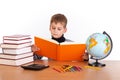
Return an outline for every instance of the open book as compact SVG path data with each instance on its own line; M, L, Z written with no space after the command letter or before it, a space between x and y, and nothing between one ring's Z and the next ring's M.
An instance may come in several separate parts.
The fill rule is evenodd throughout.
M35 45L39 48L41 49L35 53L42 56L45 56L52 59L60 61L77 61L75 60L83 61L83 54L85 53L86 45L84 44L73 42L67 42L59 43L56 41L51 39L47 39L35 36L34 38L35 42Z

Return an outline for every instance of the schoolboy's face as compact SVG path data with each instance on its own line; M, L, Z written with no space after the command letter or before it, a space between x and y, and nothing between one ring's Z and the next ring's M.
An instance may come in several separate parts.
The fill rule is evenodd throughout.
M60 22L56 23L54 22L50 24L50 29L51 35L55 38L59 38L65 33L67 29L65 27L64 29L64 24L58 23Z

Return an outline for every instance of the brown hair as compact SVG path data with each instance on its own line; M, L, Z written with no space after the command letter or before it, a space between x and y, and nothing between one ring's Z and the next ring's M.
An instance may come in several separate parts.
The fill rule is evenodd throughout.
M51 19L50 24L54 22L57 24L58 22L62 24L64 24L64 28L66 28L67 23L67 19L66 16L65 16L62 14L56 14L52 16Z

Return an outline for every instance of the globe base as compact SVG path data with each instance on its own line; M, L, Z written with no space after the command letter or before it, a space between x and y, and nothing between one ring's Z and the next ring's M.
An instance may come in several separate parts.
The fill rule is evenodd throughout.
M90 66L99 67L103 67L107 65L97 62L99 61L97 59L96 62L90 63L87 64Z

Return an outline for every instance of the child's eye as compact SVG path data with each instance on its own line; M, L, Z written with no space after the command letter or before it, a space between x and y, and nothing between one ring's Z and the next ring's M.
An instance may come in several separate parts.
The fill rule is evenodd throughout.
M57 28L51 28L55 30Z
M58 28L59 31L63 29L62 28Z
M62 29L57 29L60 31Z

